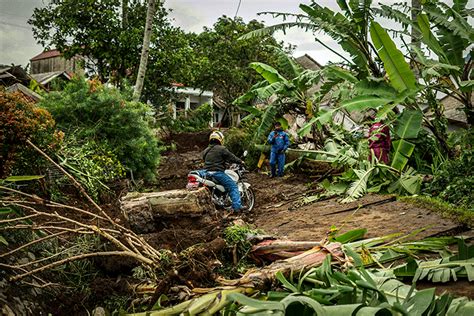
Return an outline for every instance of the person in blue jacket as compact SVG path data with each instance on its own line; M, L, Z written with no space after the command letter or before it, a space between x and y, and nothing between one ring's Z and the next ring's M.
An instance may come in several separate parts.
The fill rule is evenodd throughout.
M270 164L271 168L271 177L281 177L283 176L285 161L285 153L288 148L290 144L288 134L282 130L282 126L278 121L274 125L275 129L269 134L268 139L268 143L271 144ZM276 171L278 165L278 173Z

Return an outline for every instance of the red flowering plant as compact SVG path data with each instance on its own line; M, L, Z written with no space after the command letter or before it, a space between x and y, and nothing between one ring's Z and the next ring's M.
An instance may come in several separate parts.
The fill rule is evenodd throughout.
M35 143L42 145L43 148L48 148L51 152L58 148L63 135L54 131L55 122L50 113L46 110L38 107L18 92L12 93L0 89L0 178L4 178L10 174L15 163L20 159L28 159L28 154L24 151L26 150L25 143L27 139L31 139Z

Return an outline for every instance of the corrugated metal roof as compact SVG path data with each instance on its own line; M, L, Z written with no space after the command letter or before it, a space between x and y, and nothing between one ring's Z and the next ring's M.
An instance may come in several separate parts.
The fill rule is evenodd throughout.
M56 57L61 55L61 54L58 49L53 49L55 50L45 51L30 59L30 61L32 61L44 59Z
M321 64L320 64L310 56L307 54L304 55L297 58L296 59L297 63L300 64L303 68L313 70L317 70L322 68Z
M29 97L32 101L36 102L42 99L42 97L38 94L27 87L20 83L17 83L11 86L6 89L9 92L13 92L18 91L22 92L25 96Z
M65 71L55 71L57 72L52 72L35 74L31 75L35 81L36 80L39 83L43 85L44 85L56 78L62 75L66 77L67 79L71 79L71 76Z

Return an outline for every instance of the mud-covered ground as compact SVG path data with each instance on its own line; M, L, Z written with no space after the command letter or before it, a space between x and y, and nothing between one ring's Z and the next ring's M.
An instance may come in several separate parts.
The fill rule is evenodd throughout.
M421 228L427 228L422 232L418 234L418 238L429 236L459 233L464 229L459 224L444 218L432 211L414 206L397 200L393 197L386 195L370 194L355 202L344 204L339 203L337 198L304 204L302 199L315 193L313 180L304 175L288 175L282 178L269 178L267 173L263 170L249 174L249 180L256 194L256 208L245 219L266 232L281 238L286 238L294 240L318 240L323 239L330 227L334 225L342 231L357 228L368 228L367 237L381 236L394 233L408 233ZM160 168L160 181L159 188L167 190L185 188L187 181L187 173L191 170L200 168L199 152L205 147L193 147L188 151L175 151L162 158L162 164Z
M414 237L418 239L430 236L461 235L472 236L474 232L465 227L430 210L418 207L411 204L396 200L394 196L375 194L370 194L355 202L342 204L335 198L304 204L303 198L313 195L315 190L314 180L306 175L288 175L283 178L270 179L265 169L253 172L247 177L253 187L256 195L256 206L252 213L244 216L244 220L252 224L266 233L282 239L297 240L310 240L317 241L324 238L332 225L336 226L342 232L357 228L367 228L367 238L397 233L410 233L418 229L425 229ZM198 136L186 135L186 145L164 157L160 169L160 189L176 189L185 187L187 180L186 176L189 170L201 168L200 152L205 148L205 133ZM436 286L439 294L444 290L474 298L474 292L470 283L461 281L444 285L427 283L421 283L420 287Z
M341 205L336 198L310 203L303 203L305 197L309 197L317 192L317 186L313 177L303 174L289 174L283 178L270 179L265 169L248 174L248 180L254 189L256 196L256 208L249 214L245 214L243 219L266 233L282 239L313 241L324 239L331 226L336 226L342 232L356 228L367 228L367 238L396 233L409 233L422 228L426 229L415 237L422 238L427 236L462 235L473 236L474 232L449 219L443 218L437 213L399 201L392 196L370 194L355 202ZM200 153L206 146L208 133L172 135L166 143L174 143L174 148L163 155L159 169L159 184L154 187L146 187L147 190L160 191L185 188L189 171L201 167ZM217 240L222 234L223 224L216 215L196 219L175 218L164 220L159 230L142 236L157 249L165 248L178 252L196 244L205 244ZM100 273L89 287L95 299L91 306L101 305L108 295L132 295L124 284L129 281L126 277L134 266L134 262L112 259L94 260ZM42 290L16 287L11 287L0 275L0 305L10 300L18 300L14 310L20 314L28 314L29 310L38 309L34 302ZM454 283L442 284L433 284L429 282L420 282L418 288L436 287L438 294L447 291L456 295L474 297L473 285L464 279ZM54 314L61 315L67 310L79 315L85 314L85 308L75 303L83 298L75 296L60 298L63 303L50 306L42 310L54 311ZM196 275L196 271L204 271L201 266L185 268L183 277L197 281L196 286L207 286L208 275ZM125 221L116 198L111 200L102 206L114 220ZM128 190L126 185L121 185L117 190L119 196Z

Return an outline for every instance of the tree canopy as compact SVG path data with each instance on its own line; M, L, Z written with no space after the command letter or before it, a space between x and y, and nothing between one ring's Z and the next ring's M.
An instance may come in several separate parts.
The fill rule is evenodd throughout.
M270 35L262 37L242 40L238 39L246 33L265 27L262 23L255 20L246 23L240 18L232 18L225 16L221 16L217 21L212 28L205 27L203 32L195 36L194 43L194 51L199 57L199 64L193 81L195 86L203 89L212 90L227 104L231 104L233 100L241 95L260 79L249 66L250 62L259 61L273 65L276 61L276 57L273 52L267 45L283 47L283 43L277 41Z

